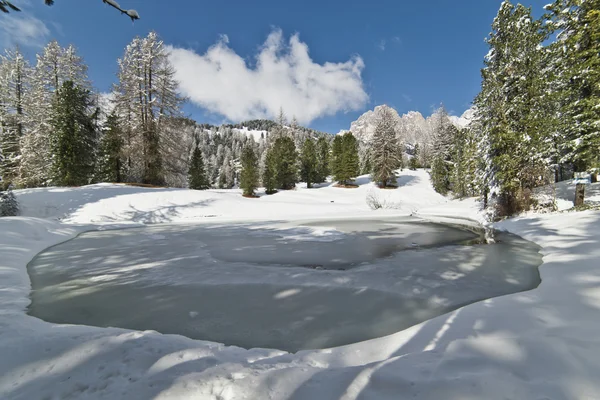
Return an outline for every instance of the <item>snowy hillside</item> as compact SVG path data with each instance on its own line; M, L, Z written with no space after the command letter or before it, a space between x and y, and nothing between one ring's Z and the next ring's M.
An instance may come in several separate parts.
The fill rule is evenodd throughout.
M223 222L222 226L236 227L234 221L255 221L249 227L309 218L321 220L324 227L329 219L411 214L434 220L446 220L463 223L481 221L477 200L451 201L433 192L426 170L401 172L397 190L377 190L365 176L358 179L359 189L340 189L325 185L315 189L302 188L256 199L243 198L237 190L194 191L178 189L154 189L104 184L75 188L48 188L17 191L24 215L0 220L0 399L197 399L220 400L264 399L396 399L400 398L436 399L596 399L600 391L599 299L600 211L525 216L496 224L540 245L545 262L540 268L542 283L537 289L472 304L388 336L325 350L307 350L292 354L280 350L246 349L156 332L47 323L24 313L30 301L30 283L26 264L43 249L72 238L83 231L128 225L194 222ZM147 281L162 276L160 265L151 263L117 268L102 278L130 277ZM285 241L312 240L335 240L336 232L329 229L311 229L285 237ZM364 198L373 193L392 208L375 211L369 209ZM457 258L467 274L470 261L466 255L440 252L440 258ZM565 183L556 190L564 205L573 195L572 185ZM600 201L600 184L588 186L589 201ZM284 284L308 278L289 268ZM275 294L272 302L300 293L298 288ZM246 278L242 271L229 277L232 283ZM345 284L343 279L334 275L327 278L339 285ZM163 236L148 234L146 240L163 241ZM188 318L194 318L194 312L181 310ZM456 276L447 276L449 286Z

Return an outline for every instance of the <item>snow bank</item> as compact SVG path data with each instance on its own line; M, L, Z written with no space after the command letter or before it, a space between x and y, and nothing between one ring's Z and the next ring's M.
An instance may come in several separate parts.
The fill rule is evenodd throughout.
M24 265L41 249L72 237L85 227L71 225L86 223L198 221L214 214L221 218L273 219L291 215L304 217L369 214L364 198L371 185L363 182L358 190L323 188L313 191L301 189L265 198L244 200L234 191L213 191L197 193L172 190L128 188L105 185L76 189L36 189L18 193L25 214L54 219L49 221L29 217L0 219L0 399L82 398L87 399L175 399L192 398L230 400L235 399L387 399L408 398L431 399L600 399L600 266L600 212L561 213L517 218L497 225L537 243L543 248L542 283L537 289L473 304L387 337L322 351L305 351L294 354L261 349L247 350L157 333L50 324L25 315L29 283ZM402 190L390 191L390 201L403 202L395 212L476 218L469 203L449 202L432 191L423 171L416 171Z

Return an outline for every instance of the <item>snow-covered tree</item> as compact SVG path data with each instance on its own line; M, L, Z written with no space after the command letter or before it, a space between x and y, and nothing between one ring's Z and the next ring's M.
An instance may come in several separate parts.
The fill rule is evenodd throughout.
M180 107L183 99L177 93L177 83L174 77L175 71L169 60L166 47L155 32L151 32L147 37L134 39L126 48L124 56L119 60L118 84L114 88L116 109L123 120L125 136L125 150L130 179L152 184L161 184L165 182L163 157L160 144L170 132L164 127L168 117L181 115Z
M551 50L553 91L558 102L558 117L554 121L562 134L558 139L558 152L561 162L573 163L576 171L585 171L588 167L600 167L600 0L556 0L546 7L548 11L547 22L551 32L556 35L556 41L550 46Z
M545 38L541 22L532 19L531 10L521 5L515 6L508 1L504 1L492 26L492 31L487 41L491 49L485 59L485 67L482 71L482 89L475 102L477 106L477 117L480 127L480 155L485 163L482 176L484 185L492 196L497 199L496 215L510 215L530 206L527 192L540 183L539 177L545 175L543 171L546 165L543 154L548 153L545 140L544 113L545 92L542 59L542 44Z
M374 181L379 183L382 188L396 183L395 171L399 168L402 162L401 155L399 150L398 135L397 131L398 127L396 117L388 107L384 107L379 110L377 117L377 122L374 131L371 148L372 177Z
M18 48L13 50L6 50L5 55L0 56L0 176L4 185L17 184L19 179L21 154L21 141L25 131L24 103L29 87L31 70L27 61Z
M0 217L4 217L17 216L19 212L19 207L18 202L14 194L10 188L6 188L8 189L4 191L0 191Z

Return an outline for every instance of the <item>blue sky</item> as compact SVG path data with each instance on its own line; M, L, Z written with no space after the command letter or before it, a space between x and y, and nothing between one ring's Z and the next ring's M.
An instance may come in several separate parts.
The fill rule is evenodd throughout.
M121 7L137 9L142 19L134 23L98 0L57 0L53 7L45 7L42 0L13 0L25 8L20 15L2 16L0 20L0 45L5 46L18 42L30 56L50 39L55 38L63 45L73 43L89 65L89 74L96 88L107 92L115 79L116 61L132 38L155 29L165 42L176 50L179 74L186 92L195 101L185 106L185 112L200 122L220 123L232 119L272 114L277 104L287 104L309 127L333 133L348 127L360 114L378 104L387 103L402 113L413 110L429 115L433 107L443 102L448 110L458 115L468 108L479 89L482 60L488 49L484 41L501 0L434 0L426 2L395 0L308 0L291 2L283 0L231 0L227 1L179 0L120 0ZM256 56L267 47L265 42L269 37L276 42L271 46L272 66L279 68L276 75L267 66L256 74ZM535 15L539 15L547 1L527 0L522 3L533 8ZM292 82L272 83L289 75L296 77ZM235 83L235 87L221 90L224 82ZM220 69L224 63L231 63L236 67ZM304 91L294 91L294 85L304 86ZM298 35L294 45L289 44L294 34ZM301 53L306 48L311 60ZM258 105L262 98L268 105ZM211 45L214 52L206 54Z

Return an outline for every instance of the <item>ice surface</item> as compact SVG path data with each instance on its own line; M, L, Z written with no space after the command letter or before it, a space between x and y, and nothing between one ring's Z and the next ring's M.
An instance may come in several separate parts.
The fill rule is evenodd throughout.
M29 314L51 322L126 328L180 334L196 339L208 340L248 348L263 347L291 351L339 346L388 335L474 301L533 288L539 284L538 266L542 263L538 247L515 236L501 233L497 244L468 246L463 244L480 242L480 234L446 225L425 223L409 218L320 221L319 222L207 225L174 225L88 233L41 253L29 266L33 289ZM323 236L335 239L323 241Z

